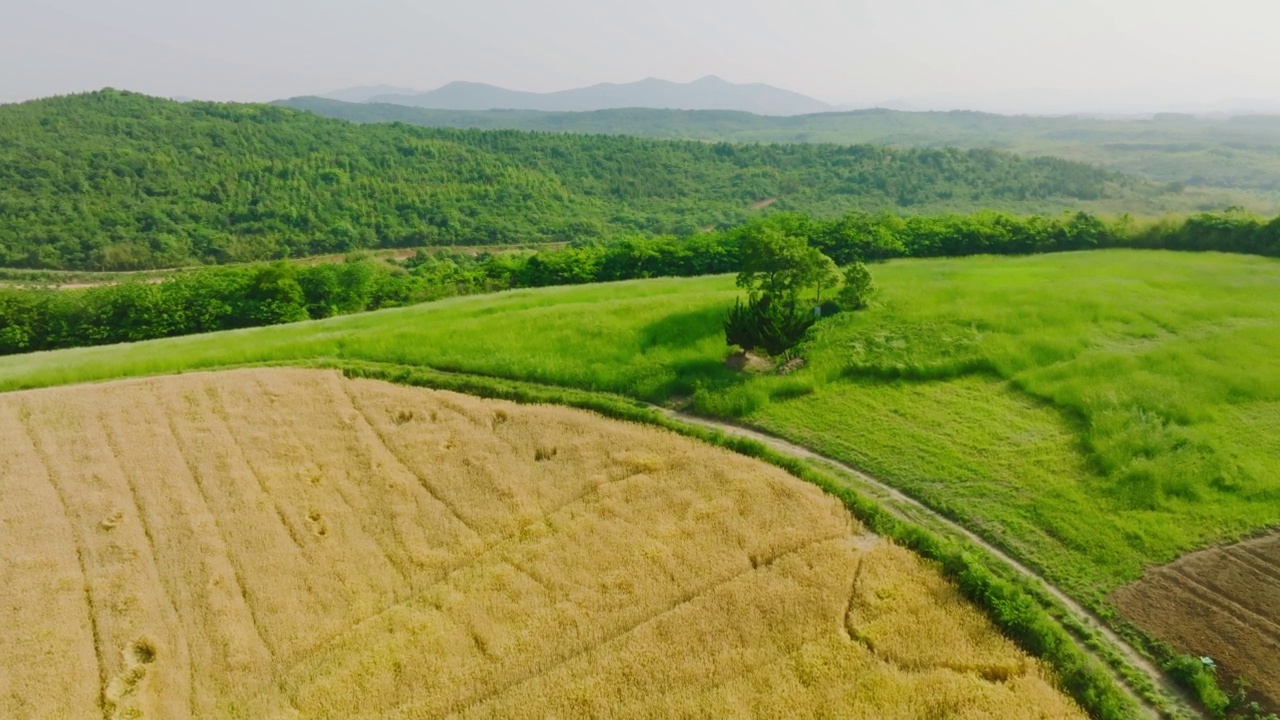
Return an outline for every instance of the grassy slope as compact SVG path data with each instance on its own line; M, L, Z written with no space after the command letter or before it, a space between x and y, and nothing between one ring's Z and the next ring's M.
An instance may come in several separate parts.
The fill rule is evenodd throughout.
M297 324L141 343L0 358L0 390L7 390L257 362L331 357L415 364L623 393L656 400L678 390L680 372L731 375L716 359L724 355L724 341L718 326L720 315L736 294L731 277L630 281L611 284L512 291L488 296L455 298L429 304Z
M416 364L623 393L653 401L693 394L696 407L735 415L869 470L964 519L1043 569L1051 579L1089 601L1137 575L1145 564L1164 562L1192 548L1280 523L1280 454L1270 431L1280 422L1280 262L1255 257L1113 251L1009 259L987 258L895 262L875 269L882 293L872 310L827 321L807 351L810 366L789 377L744 378L724 370L719 318L735 293L730 277L647 281L514 292L303 324L118 347L85 349L0 359L0 390L249 362L338 357Z
M887 477L938 507L944 507L1037 564L1055 581L1086 599L1136 577L1145 564L1166 562L1189 549L1280 523L1280 464L1268 426L1280 421L1280 303L1276 302L1280 263L1240 256L1110 252L1013 259L903 263L882 269L883 302L870 313L838 319L824 329L810 352L815 361L807 376L815 391L790 402L769 404L751 415L751 421Z

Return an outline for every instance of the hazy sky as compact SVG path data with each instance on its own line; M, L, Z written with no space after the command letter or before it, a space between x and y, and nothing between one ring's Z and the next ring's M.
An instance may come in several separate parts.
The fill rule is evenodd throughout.
M427 90L453 80L483 81L523 90L548 91L605 81L624 82L652 76L685 82L712 73L736 82L767 82L832 102L866 105L907 98L919 105L1036 112L1257 106L1280 108L1280 2L1273 0L653 0L345 0L6 0L0 15L0 102L113 86L157 95L236 100L267 100L381 82Z

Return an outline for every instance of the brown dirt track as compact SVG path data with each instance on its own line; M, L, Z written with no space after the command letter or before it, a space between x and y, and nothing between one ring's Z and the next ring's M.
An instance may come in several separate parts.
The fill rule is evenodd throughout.
M1112 600L1124 616L1145 631L1190 655L1213 657L1228 688L1235 678L1245 678L1253 688L1258 698L1272 709L1280 709L1280 532L1230 546L1193 553L1165 566L1151 570L1138 582L1114 592Z
M1081 711L1054 689L1041 666L1007 641L928 564L861 529L835 499L771 466L670 433L563 408L520 406L303 370L250 370L0 394L0 718L622 717L1083 718Z

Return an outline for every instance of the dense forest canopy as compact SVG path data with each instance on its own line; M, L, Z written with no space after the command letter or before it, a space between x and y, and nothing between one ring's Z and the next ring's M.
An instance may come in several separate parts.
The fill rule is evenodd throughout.
M622 134L644 137L736 142L876 144L922 147L997 148L1029 155L1049 155L1084 162L1166 183L1176 182L1192 187L1247 190L1274 205L1274 194L1280 191L1280 116L1244 116L1215 119L1165 113L1146 119L1014 116L964 111L940 112L909 112L879 109L773 118L744 112L667 110L636 108L587 112L489 111L436 110L388 104L358 104L305 96L279 102L283 105L356 122L398 122L426 126Z
M371 248L445 244L596 240L635 234L688 233L738 224L761 212L762 201L772 202L768 210L798 210L829 217L854 209L926 211L988 207L1023 211L1056 210L1110 201L1117 207L1163 189L1092 166L1050 158L1027 158L990 150L907 150L865 145L739 145L608 136L351 124L277 106L168 101L125 92L106 90L0 107L0 266L78 269L128 269L268 259Z

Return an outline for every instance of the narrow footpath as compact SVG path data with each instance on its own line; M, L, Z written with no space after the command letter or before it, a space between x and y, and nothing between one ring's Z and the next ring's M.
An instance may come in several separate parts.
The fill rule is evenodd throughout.
M849 465L777 436L749 427L642 402L639 403L677 423L717 431L725 435L754 440L777 452L824 467L835 472L836 478L848 483L849 487L883 504L886 509L906 521L943 531L979 547L1040 588L1057 602L1080 626L1094 631L1119 653L1127 664L1148 677L1166 699L1166 708L1161 708L1141 697L1118 671L1097 652L1080 642L1082 650L1096 659L1112 676L1114 680L1133 700L1147 718L1206 719L1193 700L1152 662L1111 629L1096 615L1030 568L962 525L948 518L894 487ZM320 367L344 367L344 362L325 358L319 360ZM427 368L418 368L442 375L460 377L466 374ZM515 381L530 386L561 390L565 388L533 382ZM364 363L373 367L396 367L387 363ZM634 404L636 399L614 396Z

